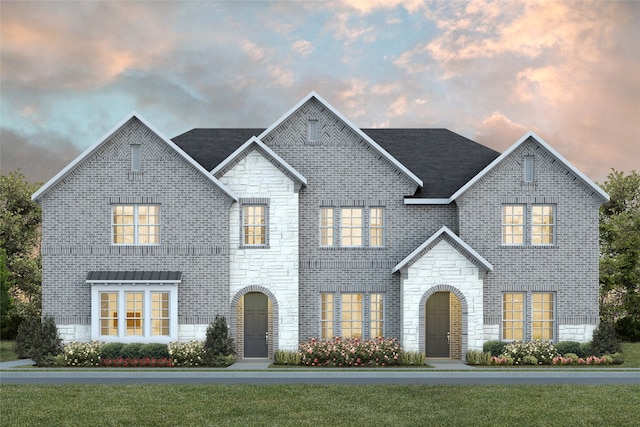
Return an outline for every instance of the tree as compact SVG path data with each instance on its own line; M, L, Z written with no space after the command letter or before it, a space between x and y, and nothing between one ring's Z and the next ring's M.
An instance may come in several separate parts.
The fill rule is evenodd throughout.
M30 184L26 182L23 174L17 170L0 176L0 246L3 250L6 257L5 264L8 271L8 277L3 278L3 285L10 283L9 294L14 305L11 309L12 314L17 314L23 318L27 316L40 316L41 308L41 256L40 251L41 209L39 205L31 200L31 194L37 190L40 184ZM2 317L3 324L1 329L4 329L5 317Z
M611 200L601 206L600 213L600 295L601 317L614 321L629 317L631 322L640 323L640 174L636 171L632 171L630 175L625 176L623 172L614 170L609 175L607 181L600 186L609 193Z
M234 339L230 336L225 317L216 316L215 321L209 325L206 334L206 339L204 345L205 359L205 363L210 366L227 366L233 363L235 353L234 346Z

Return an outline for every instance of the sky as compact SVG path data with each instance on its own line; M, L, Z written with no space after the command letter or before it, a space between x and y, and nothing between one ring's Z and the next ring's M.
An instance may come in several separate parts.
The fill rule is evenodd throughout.
M29 182L45 182L135 110L169 139L195 127L268 127L313 90L359 127L447 128L502 153L531 129L595 182L605 182L612 168L628 173L640 169L640 1L484 1L364 0L322 1L0 1L0 173L20 169Z

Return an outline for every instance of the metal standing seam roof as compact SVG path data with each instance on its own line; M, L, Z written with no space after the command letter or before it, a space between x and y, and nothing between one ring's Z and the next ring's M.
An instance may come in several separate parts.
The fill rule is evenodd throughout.
M172 282L181 282L182 272L178 271L89 271L86 280L88 282Z
M498 157L500 153L446 129L415 129L411 128L385 129L360 129L424 182L424 186L418 189L413 196L419 198L448 198ZM207 170L212 170L243 144L253 136L261 134L264 129L252 128L197 128L175 137L172 141Z

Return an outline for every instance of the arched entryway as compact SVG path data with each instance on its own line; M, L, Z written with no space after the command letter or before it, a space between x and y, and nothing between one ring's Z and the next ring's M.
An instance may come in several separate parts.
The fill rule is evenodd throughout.
M467 312L466 299L457 289L446 285L442 285L426 293L422 299L421 306L423 307L421 318L420 346L428 358L445 358L460 359L466 351L467 340L466 323Z
M265 288L252 286L237 293L232 300L234 307L231 318L230 327L236 341L236 350L238 358L272 358L278 342L278 307L274 295Z

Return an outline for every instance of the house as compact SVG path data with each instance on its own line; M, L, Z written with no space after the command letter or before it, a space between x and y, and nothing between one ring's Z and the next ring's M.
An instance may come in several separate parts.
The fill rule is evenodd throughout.
M65 341L171 342L204 338L207 326L218 315L226 316L240 357L267 357L277 350L295 350L300 342L316 337L397 337L406 351L422 351L428 356L459 358L489 340L543 339L589 341L598 322L598 209L609 196L537 135L530 132L501 154L445 129L360 129L317 94L312 92L266 129L195 129L169 140L136 113L126 118L32 195L42 206L43 313L53 316Z

